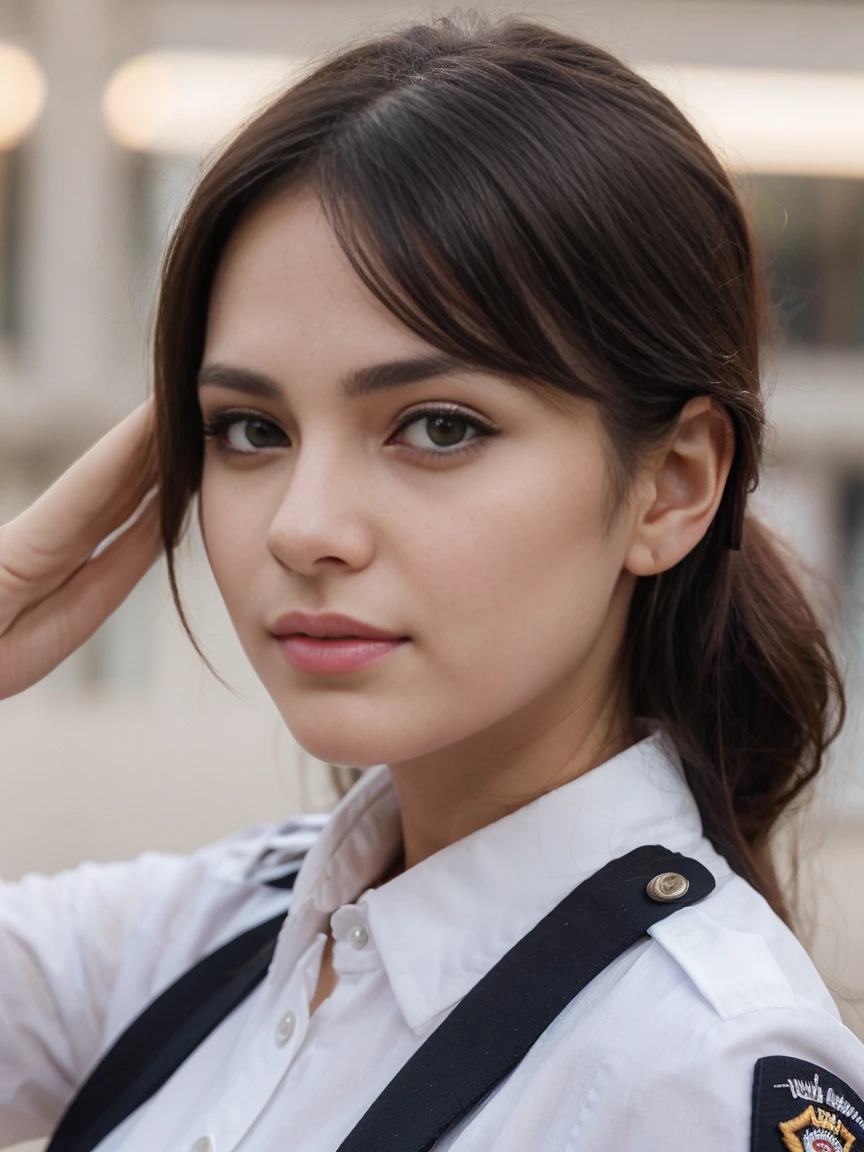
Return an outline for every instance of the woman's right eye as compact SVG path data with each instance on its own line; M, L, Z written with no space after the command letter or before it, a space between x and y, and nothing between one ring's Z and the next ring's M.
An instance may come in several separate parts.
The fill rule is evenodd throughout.
M284 447L290 443L288 437L277 424L263 417L249 414L223 413L205 424L205 434L207 438L217 441L224 450L248 455L268 449Z

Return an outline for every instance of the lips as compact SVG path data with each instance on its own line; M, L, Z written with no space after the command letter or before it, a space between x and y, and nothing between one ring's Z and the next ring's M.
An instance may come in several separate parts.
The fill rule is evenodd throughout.
M329 676L354 672L377 662L406 645L408 638L373 626L344 615L335 613L311 614L293 612L279 619L271 631L282 652L292 666L304 673Z
M304 636L323 640L332 639L359 639L385 641L397 641L407 639L404 635L381 629L345 615L337 613L312 614L296 611L279 618L271 630L272 634L279 640L294 636Z

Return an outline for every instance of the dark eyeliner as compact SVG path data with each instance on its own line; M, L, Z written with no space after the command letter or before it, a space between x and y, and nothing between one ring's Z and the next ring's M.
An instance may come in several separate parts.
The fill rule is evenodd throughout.
M227 409L217 413L209 419L202 419L202 427L205 440L213 441L219 451L236 456L255 456L265 449L255 449L248 451L236 448L228 444L225 435L233 425L247 421L256 421L276 428L288 439L278 422L261 413L244 409Z
M270 424L278 428L278 422L258 412L240 409L232 409L219 412L208 420L203 420L203 427L204 435L209 438L218 436L234 424L247 420Z
M391 435L391 438L418 421L431 416L441 416L457 418L480 434L465 443L449 449L436 449L409 447L412 451L439 458L453 457L479 446L482 442L499 434L499 430L479 417L457 406L442 405L441 403L424 405L409 412L402 417Z
M219 413L208 420L202 420L203 432L206 439L215 439L231 425L237 418L237 414L233 413Z

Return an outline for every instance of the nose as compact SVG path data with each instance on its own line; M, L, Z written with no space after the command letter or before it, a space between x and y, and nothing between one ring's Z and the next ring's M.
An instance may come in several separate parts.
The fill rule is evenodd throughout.
M276 560L287 569L302 575L312 575L336 567L359 570L368 565L374 555L375 543L371 520L372 505L359 476L359 464L337 459L337 453L306 444L299 452L290 476L288 487L270 523L267 536L267 547Z

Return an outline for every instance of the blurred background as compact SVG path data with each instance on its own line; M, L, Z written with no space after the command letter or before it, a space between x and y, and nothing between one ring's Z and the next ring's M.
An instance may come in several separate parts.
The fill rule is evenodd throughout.
M336 45L431 9L381 0L0 0L0 523L22 509L82 451L145 396L148 388L148 338L160 258L171 227L209 150L309 60ZM864 671L864 3L793 0L548 0L495 6L543 17L613 50L665 88L713 142L733 169L756 218L784 330L783 346L769 350L766 373L773 430L769 467L757 499L765 515L837 590L825 603L849 670L850 721L815 803L786 835L802 852L801 927L850 1024L864 1034L856 999L864 985L864 905L864 738L860 726ZM9 880L30 869L53 871L87 859L125 858L147 848L183 852L243 825L333 805L328 773L294 746L238 649L194 537L181 558L184 595L203 647L234 689L230 693L207 674L176 622L161 569L155 570L97 636L42 685L0 706L0 873Z

